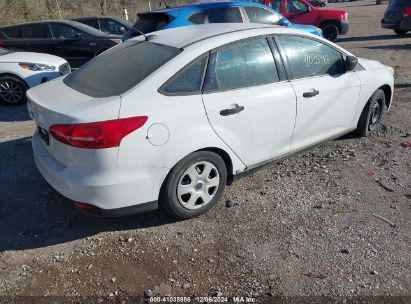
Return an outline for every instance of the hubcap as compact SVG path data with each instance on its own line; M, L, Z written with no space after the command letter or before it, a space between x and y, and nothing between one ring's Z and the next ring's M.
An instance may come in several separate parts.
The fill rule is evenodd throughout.
M373 131L378 124L381 116L381 104L380 106L381 100L377 100L374 104L372 110L371 108L370 116L370 120L369 129Z
M220 181L220 177L217 169L212 163L205 161L199 162L192 165L184 172L179 180L177 187L177 196L179 201L182 206L188 209L197 209L202 207L211 202L217 192Z
M21 86L19 84L14 81L10 80L6 80L0 83L0 95L3 100L9 103L19 103L23 96L23 90Z

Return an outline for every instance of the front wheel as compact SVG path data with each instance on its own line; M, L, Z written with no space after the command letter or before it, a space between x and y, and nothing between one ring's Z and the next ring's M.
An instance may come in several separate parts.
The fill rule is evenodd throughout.
M384 90L378 89L371 97L364 108L357 126L356 132L359 136L366 137L378 129L379 127L385 112L385 95Z
M10 75L5 76L0 76L0 100L3 104L10 105L18 105L22 104L26 102L26 92L28 88L25 82L21 79L17 77Z
M227 170L223 159L216 153L205 151L199 151L189 155L179 162L171 171L163 186L160 202L161 206L173 215L184 219L193 218L205 213L215 205L223 193L227 179Z
M323 37L333 42L336 41L337 38L339 33L339 30L337 26L333 24L327 24L322 27Z
M406 35L408 31L406 30L396 30L398 29L394 30L394 31L397 35L402 36Z

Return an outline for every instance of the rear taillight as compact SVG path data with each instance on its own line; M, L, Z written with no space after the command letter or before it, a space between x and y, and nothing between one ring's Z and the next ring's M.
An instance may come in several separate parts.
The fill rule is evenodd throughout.
M93 205L79 202L74 202L74 204L77 208L87 210L93 210L97 208Z
M133 117L114 120L96 122L75 124L60 124L52 125L49 129L51 135L57 140L65 144L79 148L92 149L99 149L115 147L119 146L122 139L126 136L144 125L148 118L147 116L139 116L137 117Z
M404 16L406 17L411 16L411 7L406 7L404 10Z
M0 38L0 47L5 45L6 43L6 41L5 40L1 40Z

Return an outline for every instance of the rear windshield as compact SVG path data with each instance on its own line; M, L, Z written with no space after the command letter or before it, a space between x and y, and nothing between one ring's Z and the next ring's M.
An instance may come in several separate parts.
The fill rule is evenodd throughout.
M122 94L136 85L164 64L179 54L181 50L174 47L158 44L152 42L128 41L110 49L89 62L72 73L64 79L64 83L70 87L82 93L96 98L114 96Z
M130 36L134 37L140 35L139 31L144 33L148 33L156 31L161 30L170 22L170 18L167 14L159 13L147 13L143 14L138 14L138 19L130 30Z

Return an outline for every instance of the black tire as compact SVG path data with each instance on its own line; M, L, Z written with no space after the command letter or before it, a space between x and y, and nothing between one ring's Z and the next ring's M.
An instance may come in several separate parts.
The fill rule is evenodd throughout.
M322 26L323 37L333 42L336 41L337 38L339 34L339 30L337 26L335 24L327 23Z
M378 89L370 98L363 110L358 123L356 132L359 136L363 137L367 137L378 129L382 120L384 116L386 107L385 100L385 95L384 90Z
M227 168L222 158L216 153L205 151L201 151L192 153L176 164L169 174L163 185L160 197L160 205L171 214L179 218L186 219L197 217L207 212L217 203L223 192L227 181ZM183 183L186 173L189 168L197 165L201 166L201 162L212 164L215 168L217 170L219 179L218 186L214 191L211 201L201 206L202 198L199 198L195 203L197 209L189 209L180 201L183 201L183 196L178 197L178 189L179 183ZM196 188L197 184L193 185L197 192L207 191L204 185L201 189ZM196 183L196 181L189 181L188 187L192 183Z
M12 75L5 75L0 77L0 102L7 105L14 106L24 104L27 100L26 96L26 92L28 88L27 84L20 78Z
M406 30L400 30L396 29L394 30L395 34L397 34L399 36L403 36L407 34L408 31Z
M376 4L379 5L382 3L382 0L376 0Z

